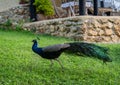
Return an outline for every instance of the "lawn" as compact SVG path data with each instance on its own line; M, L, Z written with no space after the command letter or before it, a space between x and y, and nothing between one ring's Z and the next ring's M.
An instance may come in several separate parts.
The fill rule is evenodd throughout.
M113 61L106 64L104 64L101 60L93 58L78 56L71 54L69 54L63 53L59 59L62 63L64 67L63 71L56 61L55 60L54 65L51 69L50 67L50 61L44 59L40 57L36 54L32 52L31 47L33 43L31 41L37 37L35 36L40 36L39 46L44 46L61 43L67 42L71 42L72 40L67 39L59 37L55 37L47 35L37 35L33 33L29 32L6 31L5 31L0 30L0 85L120 85L120 44L100 44L98 45L103 46L109 48L109 53L110 57Z

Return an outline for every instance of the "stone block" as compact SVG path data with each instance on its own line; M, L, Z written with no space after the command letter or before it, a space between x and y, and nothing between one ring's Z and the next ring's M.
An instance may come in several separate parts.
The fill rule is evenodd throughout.
M112 35L111 38L113 42L118 42L120 38L116 35Z
M113 34L113 30L111 29L105 29L105 35L109 36Z
M111 41L111 37L109 36L103 36L103 40L106 42L110 42Z
M107 26L110 30L111 29L113 28L113 23L109 22L108 21Z
M98 33L99 37L100 36L105 34L104 30L99 30Z
M65 30L67 29L62 26L59 27L60 32L62 32L67 31Z
M96 41L94 42L102 42L103 40L102 36L96 36L94 40Z
M94 36L98 35L97 31L93 30L88 30L88 35L90 36Z
M120 25L114 25L114 31L116 35L120 37Z
M103 18L101 19L97 19L97 20L100 24L104 24L108 22L108 19L107 18Z
M55 30L54 26L52 25L50 25L49 30L50 28L50 32L54 32Z
M93 27L96 28L101 27L101 23L100 23L95 20L96 21L92 22Z
M73 33L78 31L79 30L75 27L71 27L70 29L70 33L71 31Z

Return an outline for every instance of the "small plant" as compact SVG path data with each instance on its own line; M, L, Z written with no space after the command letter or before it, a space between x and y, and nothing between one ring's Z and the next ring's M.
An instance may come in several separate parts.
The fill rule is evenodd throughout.
M17 23L14 27L15 30L18 31L22 31L23 30L22 27L24 23L24 21L22 20L20 20L19 23Z
M6 30L11 29L12 25L12 21L9 19L7 21L1 24L0 25L0 29Z
M11 30L22 31L22 29L23 31L22 26L24 22L22 21L18 21L20 22L16 24L12 24L14 23L9 19L4 23L0 24L0 29L5 30Z
M22 31L22 26L20 25L16 25L15 30L18 31Z
M35 0L35 3L34 4L36 7L37 12L40 13L45 14L43 15L49 16L54 15L54 9L50 0Z

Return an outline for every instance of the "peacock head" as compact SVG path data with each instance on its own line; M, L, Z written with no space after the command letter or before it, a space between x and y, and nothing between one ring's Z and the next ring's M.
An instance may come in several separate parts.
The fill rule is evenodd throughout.
M35 39L31 41L34 43L37 43L37 40Z
M32 40L33 43L37 43L37 40L41 40L40 39L37 35L36 39Z

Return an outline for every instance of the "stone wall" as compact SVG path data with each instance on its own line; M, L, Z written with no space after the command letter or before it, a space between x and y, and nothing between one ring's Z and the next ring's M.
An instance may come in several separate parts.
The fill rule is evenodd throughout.
M91 42L120 42L120 17L114 16L115 17L111 16L109 17L101 16L75 16L77 17L68 18L58 19L50 20L40 21L32 23L27 23L23 25L23 27L25 30L34 31L38 33L42 33L58 36L62 36L76 40Z
M12 21L13 25L14 23L25 22L29 22L30 21L29 16L29 8L27 4L23 5L20 5L16 7L11 8L5 11L0 12L0 23L5 23L8 19Z

